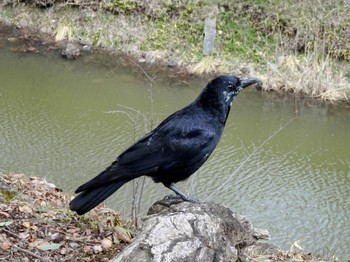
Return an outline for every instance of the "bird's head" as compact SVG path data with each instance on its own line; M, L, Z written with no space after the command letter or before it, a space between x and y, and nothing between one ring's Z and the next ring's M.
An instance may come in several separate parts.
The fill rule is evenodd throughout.
M262 81L257 78L240 78L233 76L219 76L208 83L207 85L197 99L197 102L199 102L203 108L207 108L211 110L216 109L221 111L222 110L228 113L231 106L233 100L238 94L241 90L251 85L256 84L261 85Z

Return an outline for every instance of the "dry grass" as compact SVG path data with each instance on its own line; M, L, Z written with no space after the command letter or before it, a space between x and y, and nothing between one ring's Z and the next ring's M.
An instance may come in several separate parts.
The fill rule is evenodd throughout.
M67 25L60 23L59 23L56 29L55 34L55 40L57 41L61 41L65 39L69 40L67 41L72 41L73 39L74 31L72 25Z
M310 53L305 56L296 56L294 55L280 56L274 64L268 64L268 75L264 77L265 83L262 88L265 90L280 90L312 97L332 102L337 101L349 101L350 97L350 84L344 75L341 70L337 70L336 66L329 56L322 58L318 57L316 53Z
M210 74L216 72L216 69L217 65L215 62L214 58L211 56L205 56L204 58L190 68L190 72L194 74L202 75L203 74Z
M294 93L332 102L337 101L349 101L350 97L350 83L346 76L347 72L345 67L341 66L340 60L347 61L350 57L349 53L350 45L348 39L350 35L350 17L347 15L350 10L350 4L340 0L334 1L327 0L325 1L311 0L313 1L288 1L288 3L278 4L281 10L288 8L288 12L279 12L284 15L286 26L277 30L278 34L277 41L276 61L267 63L268 74L263 77L265 81L264 90L280 90Z
M340 59L348 61L350 60L350 43L348 40L350 36L350 16L348 15L350 11L350 5L349 1L339 0L326 0L322 1L318 0L304 1L295 1L289 0L288 7L292 14L290 18L290 29L296 29L296 33L290 37L291 43L294 48L304 50L305 52L312 51L324 56L329 56L336 59ZM288 35L287 33L282 41L284 41Z

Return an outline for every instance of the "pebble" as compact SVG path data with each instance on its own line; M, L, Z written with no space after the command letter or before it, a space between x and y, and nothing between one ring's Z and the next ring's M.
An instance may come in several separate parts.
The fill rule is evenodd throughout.
M58 243L62 241L63 241L65 236L63 234L57 233L55 233L51 235L51 239L54 243Z
M9 42L13 43L18 41L18 39L13 37L11 37L7 39Z
M101 245L94 245L93 248L93 252L96 254L102 252L103 250Z
M75 242L72 242L68 245L72 248L75 249L79 247L79 244Z

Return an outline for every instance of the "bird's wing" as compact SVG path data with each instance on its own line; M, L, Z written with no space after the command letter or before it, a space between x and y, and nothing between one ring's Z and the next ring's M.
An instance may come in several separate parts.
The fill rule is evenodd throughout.
M172 169L183 168L187 167L189 168L197 164L202 165L203 163L209 156L214 149L217 143L216 134L214 130L208 128L208 126L188 123L188 124L179 129L174 129L174 131L170 133L170 139L166 140L164 145L165 150L165 154L163 154L162 168L165 170ZM202 162L203 158L205 160Z
M185 165L191 166L203 159L208 157L215 147L217 142L215 132L209 129L207 125L198 123L192 119L181 116L175 114L165 120L154 130L146 135L125 151L108 167L96 177L79 187L75 192L79 192L107 184L123 180L128 181L144 175L154 176L161 170L162 172L171 171L175 169L181 168Z
M131 147L121 155L118 160L118 165L123 169L127 170L128 174L132 176L137 174L144 175L151 175L160 170L164 171L183 164L190 165L194 162L198 161L214 149L213 141L215 136L215 133L209 130L204 126L196 125L192 124L188 125L181 125L172 127L171 125L158 129L149 136L141 140Z

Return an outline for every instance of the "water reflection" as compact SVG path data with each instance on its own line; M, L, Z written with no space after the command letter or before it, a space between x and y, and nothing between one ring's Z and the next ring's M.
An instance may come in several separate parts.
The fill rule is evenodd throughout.
M222 139L217 149L199 172L184 183L179 183L179 188L201 199L211 196L213 200L247 216L258 227L267 228L279 246L288 249L294 241L301 239L305 250L322 253L329 251L345 258L350 256L347 245L350 232L350 200L350 167L348 139L350 129L349 110L275 94L261 93L251 88L242 92L235 101ZM184 83L171 82L168 77L159 74L151 86L135 67L131 69L115 64L108 66L81 60L70 62L59 59L54 55L14 54L3 48L0 52L0 105L1 132L0 137L0 167L12 171L44 177L66 190L71 192L79 185L99 173L136 139L171 113L192 101L205 85L205 80L188 80ZM125 186L107 202L111 206L129 216L131 201L131 183ZM170 191L148 180L145 190L143 213L154 202ZM278 132L288 121L292 121Z

